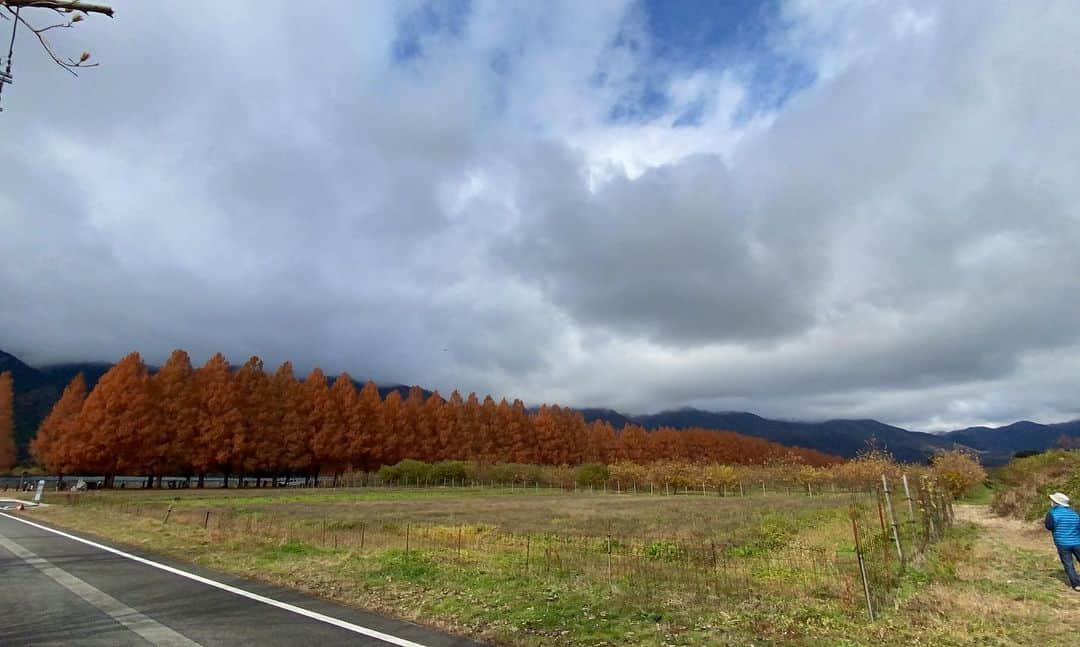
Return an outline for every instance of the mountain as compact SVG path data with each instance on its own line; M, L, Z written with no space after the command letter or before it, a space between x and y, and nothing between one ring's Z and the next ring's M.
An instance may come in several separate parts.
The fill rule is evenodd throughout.
M956 442L973 448L983 453L985 462L991 464L1007 462L1015 453L1027 450L1039 451L1055 446L1059 438L1063 436L1080 439L1080 419L1070 422L1050 424L1042 424L1029 421L1020 421L1002 427L994 428L979 426L948 432L941 436Z
M713 412L685 408L634 418L636 423L650 429L665 427L681 428L696 427L723 429L758 437L783 444L804 447L848 458L872 447L889 451L900 461L922 461L939 449L950 449L956 441L932 434L911 431L872 420L835 420L811 423L767 419L749 412Z
M635 419L614 410L605 408L584 408L578 410L584 417L587 422L592 422L597 420L601 420L611 424L614 428L619 429L628 424L640 424Z

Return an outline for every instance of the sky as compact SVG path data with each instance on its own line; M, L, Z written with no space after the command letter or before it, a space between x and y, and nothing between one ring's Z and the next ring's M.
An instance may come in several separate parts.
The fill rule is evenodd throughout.
M218 350L238 364L250 356L377 381L640 413L685 406L807 420L858 416L928 431L1025 419L1049 422L1080 418L1080 55L1080 17L1073 2L786 2L449 0L441 2L149 2L114 0L115 19L93 16L69 30L49 31L56 49L71 56L88 49L100 66L72 77L49 60L27 32L16 35L12 85L4 89L0 117L0 347L33 364L117 358L135 349L153 364L184 347L198 364Z

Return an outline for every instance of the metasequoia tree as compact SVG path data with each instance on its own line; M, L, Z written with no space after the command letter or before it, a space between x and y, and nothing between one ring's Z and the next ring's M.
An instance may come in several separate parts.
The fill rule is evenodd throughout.
M312 457L312 463L309 475L317 478L322 468L319 462L320 457L315 448L315 438L321 436L332 406L327 380L322 370L315 367L301 385L299 402L300 420L304 426L303 435L305 442Z
M77 471L104 474L110 484L115 474L142 474L151 482L167 474L199 474L199 487L209 471L229 475L255 476L257 486L266 477L302 473L310 479L328 471L336 480L347 469L370 470L408 458L429 461L466 458L484 463L507 462L573 465L588 462L610 463L624 461L681 465L694 462L823 466L840 460L822 453L719 430L662 428L652 431L630 424L617 431L603 420L587 424L579 411L546 404L531 413L520 400L509 402L471 393L465 399L455 390L448 399L413 386L405 398L396 388L383 400L375 383L368 381L358 394L350 375L343 373L329 386L325 374L317 367L300 383L287 361L271 377L265 373L261 359L253 356L235 372L220 352L195 371L186 353L178 349L152 378L138 354L132 353L107 372L88 396L81 376L72 381L40 428L30 448L36 460L51 471L69 475ZM15 459L11 434L11 378L0 377L0 430L6 470Z
M264 466L264 461L259 453L259 437L264 431L264 416L269 404L263 399L269 395L266 385L268 378L264 371L262 359L253 355L233 376L241 416L241 420L232 439L232 468L240 475L242 483L247 474L261 472Z
M20 29L28 31L37 39L40 45L58 66L76 76L79 68L94 67L98 64L89 62L91 57L90 52L84 51L76 58L60 55L45 36L53 30L69 29L86 18L87 14L93 13L112 17L114 13L112 8L106 5L76 0L0 0L0 23L10 22L12 27L4 65L0 69L0 93L5 84L12 82L12 62L15 37ZM42 25L42 16L53 15L55 20ZM0 62L5 55L0 51Z
M270 405L274 423L263 436L264 448L262 452L267 456L270 472L274 477L274 482L280 473L308 473L312 465L312 457L307 440L308 423L301 411L300 401L303 396L300 383L295 376L291 362L284 362L275 373L270 381L271 400Z
M224 473L226 488L234 465L233 443L236 436L242 432L243 418L242 403L231 372L231 366L222 354L218 353L211 357L204 366L197 371L195 380L199 407L196 430L196 441L191 448L191 465L198 475L198 488L203 486L205 475L211 471L220 470Z
M86 398L87 390L83 374L79 373L68 385L48 415L42 422L30 446L30 454L37 462L48 470L61 476L72 472L75 467L71 460L71 451L73 446L82 441L82 434L77 424L77 419Z
M355 401L349 416L349 428L351 432L348 451L349 461L353 467L365 470L372 469L381 464L382 456L382 400L375 382L369 380L363 387Z
M78 427L86 434L82 442L72 448L75 460L84 469L105 475L105 486L111 486L115 475L143 473L151 456L156 413L155 401L150 390L150 381L147 369L138 353L131 353L103 375L96 386L87 397L77 419Z
M379 449L381 462L385 464L394 464L401 460L408 448L400 444L398 440L402 437L401 428L403 418L402 411L403 405L400 393L396 390L389 392L383 401L380 418L380 438Z
M438 424L445 401L439 393L436 391L427 397L420 409L418 430L415 436L415 445L417 453L426 461L432 462L440 460L441 449L438 432Z
M350 441L352 413L355 409L358 397L352 378L346 373L342 373L334 381L324 402L325 412L321 426L313 433L311 446L316 462L321 468L329 471L333 476L335 486L340 475L350 465Z
M173 351L168 360L153 377L158 411L157 442L159 449L156 458L156 465L150 470L160 478L166 473L179 474L190 474L190 451L197 438L199 415L199 400L195 378L195 371L186 352L178 349Z
M0 472L8 472L14 467L16 460L16 448L14 438L14 409L13 380L10 372L0 373Z
M464 457L460 442L460 433L458 421L462 411L463 400L458 390L454 390L450 397L438 412L436 420L436 434L438 441L438 459L443 460Z

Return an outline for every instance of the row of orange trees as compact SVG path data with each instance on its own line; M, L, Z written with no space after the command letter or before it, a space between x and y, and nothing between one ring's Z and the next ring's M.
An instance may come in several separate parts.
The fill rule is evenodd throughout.
M511 403L454 392L449 398L414 387L404 396L393 390L384 399L372 381L360 388L344 373L330 382L318 367L300 381L288 361L269 374L257 356L235 369L220 353L195 370L186 352L177 349L159 370L152 374L137 353L129 354L104 375L89 394L80 375L68 386L32 442L31 453L44 468L57 473L137 474L146 475L223 473L229 475L339 474L349 470L370 470L408 458L426 461L461 459L481 461L568 465L590 462L685 460L749 464L772 462L824 465L840 460L817 451L788 447L731 432L663 429L650 432L631 424L617 431L607 422L586 423L577 411L546 405L530 411L519 399Z

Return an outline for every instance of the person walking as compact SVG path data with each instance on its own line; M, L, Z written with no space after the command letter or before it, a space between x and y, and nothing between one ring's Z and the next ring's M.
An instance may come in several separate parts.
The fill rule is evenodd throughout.
M1080 515L1070 507L1069 497L1059 491L1050 495L1052 505L1045 518L1044 522L1045 528L1053 533L1053 539L1070 584L1074 591L1080 592L1080 580L1074 562L1074 557L1080 562Z

